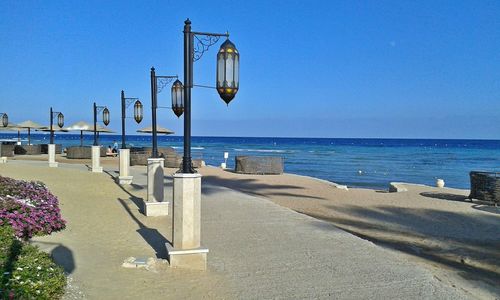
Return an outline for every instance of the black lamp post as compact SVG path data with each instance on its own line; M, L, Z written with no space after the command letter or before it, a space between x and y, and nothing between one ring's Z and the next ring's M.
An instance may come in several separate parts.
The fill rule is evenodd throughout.
M158 158L157 136L157 132L156 111L158 107L157 103L157 94L159 94L167 84L178 78L178 76L156 76L155 70L152 66L150 75L151 81L151 93L152 125L152 158ZM158 83L161 85L158 88Z
M54 116L57 116L57 124L61 129L64 125L64 115L60 112L54 112L51 106L50 109L50 144L54 144L54 139L53 122Z
M93 104L94 128L94 146L98 146L97 135L97 116L98 112L102 111L103 113L102 117L102 121L106 127L110 122L110 114L108 108L105 106L97 106L95 102Z
M184 93L183 97L184 105L183 109L184 113L184 153L181 173L196 173L192 167L191 148L191 90L193 87L193 63L201 58L204 52L208 50L210 46L214 45L222 37L229 37L228 33L223 34L213 33L195 32L191 31L191 21L187 19L184 26ZM239 88L239 53L234 44L227 39L220 47L217 57L217 71L216 88L221 98L228 104L235 96ZM174 95L174 85L172 88L172 95ZM197 43L194 44L195 38Z
M143 118L143 106L139 99L140 98L126 98L125 95L124 91L122 89L121 94L121 99L122 121L122 144L121 149L126 149L125 132L125 128L126 110L130 105L130 104L134 102L134 118L137 123L141 122Z
M7 127L8 125L8 115L5 113L0 113L0 114L2 121L2 125L3 127Z

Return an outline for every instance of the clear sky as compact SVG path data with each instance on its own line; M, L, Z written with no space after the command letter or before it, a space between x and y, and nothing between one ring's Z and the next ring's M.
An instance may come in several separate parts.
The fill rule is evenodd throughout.
M145 120L138 126L128 119L128 133L151 123L149 69L155 65L158 75L182 75L182 31L184 19L190 17L194 31L228 32L241 54L240 91L228 108L214 90L198 88L193 91L193 134L221 136L357 137L482 138L500 139L500 1L183 1L25 1L5 0L0 2L0 112L7 112L14 123L30 119L47 125L49 106L64 113L68 125L79 120L92 121L92 101L111 108L111 129L120 130L120 90L124 89L128 97L140 97L145 105ZM220 42L195 63L195 84L214 85L216 55ZM182 119L177 119L169 109L159 109L158 123L182 135ZM170 93L166 91L159 95L160 106L170 106Z

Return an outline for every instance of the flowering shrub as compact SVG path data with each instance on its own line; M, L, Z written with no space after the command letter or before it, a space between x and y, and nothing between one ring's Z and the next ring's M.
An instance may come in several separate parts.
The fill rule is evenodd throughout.
M58 231L65 228L65 221L62 219L58 205L58 199L47 189L45 185L39 182L31 182L15 180L10 178L0 176L0 226L4 223L10 224L19 238L28 239L35 235L44 235L49 234L54 231Z
M0 299L60 299L63 295L66 284L66 279L63 269L55 264L47 253L41 251L35 246L24 243L15 237L13 229L8 224L4 224L0 229Z
M13 265L12 275L8 281L7 286L12 292L16 299L60 299L63 295L66 284L66 278L63 269L55 264L47 253L41 251L36 247L32 245L25 245L22 249L17 260Z

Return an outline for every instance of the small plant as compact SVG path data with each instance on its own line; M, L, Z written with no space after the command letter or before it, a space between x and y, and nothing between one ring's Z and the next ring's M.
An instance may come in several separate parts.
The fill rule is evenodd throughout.
M0 274L1 278L0 283L0 297L4 293L4 289L12 273L13 264L22 247L22 243L15 237L13 229L8 225L0 226Z
M64 293L66 282L66 278L63 269L55 264L48 254L38 249L38 247L31 245L25 245L22 249L17 259L13 265L12 274L6 286L14 292L15 298L28 299L60 299Z

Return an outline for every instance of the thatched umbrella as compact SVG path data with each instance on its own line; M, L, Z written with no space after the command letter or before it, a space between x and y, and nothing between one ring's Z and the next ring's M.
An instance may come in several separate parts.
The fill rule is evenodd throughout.
M91 125L83 121L80 121L73 124L66 128L67 130L74 131L80 131L80 138L81 146L83 146L83 132L86 131L93 131L93 125Z
M97 135L97 139L99 139L99 134L102 133L115 133L115 131L113 131L105 127L103 127L99 125L97 125L97 131L96 129ZM94 130L94 126L93 125L91 129L92 133Z
M0 131L17 131L18 135L18 144L20 141L20 130L21 132L22 128L17 127L17 124L11 123L9 123L6 127L0 126Z
M83 121L79 121L65 128L66 130L71 131L80 131L80 138L81 146L83 146L83 132L94 132L94 126ZM107 133L113 133L115 132L107 128L97 125L97 130L96 130L99 135L100 132Z
M162 134L166 134L166 135L170 134L174 134L175 132L166 128L165 128L158 126L157 127L157 133ZM137 132L142 133L152 133L152 126L150 126L139 130L137 130Z
M32 128L35 129L40 129L44 127L37 123L30 120L28 120L21 123L17 124L17 128L23 129L27 129L28 131L28 145L31 145L30 140L30 132Z
M69 131L65 128L61 128L57 126L55 128L53 125L52 131L55 132L67 132ZM50 126L43 126L42 128L36 129L36 131L49 132L51 132Z

